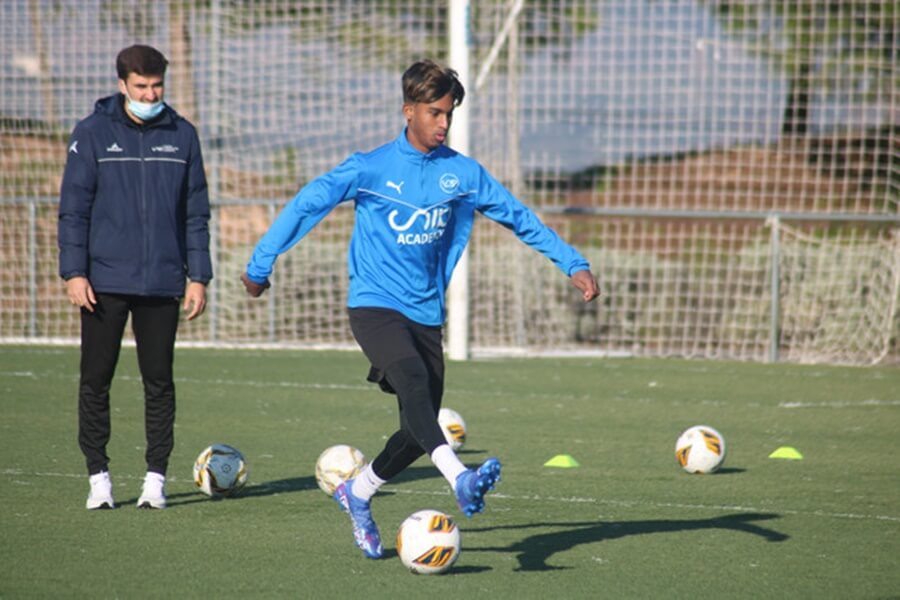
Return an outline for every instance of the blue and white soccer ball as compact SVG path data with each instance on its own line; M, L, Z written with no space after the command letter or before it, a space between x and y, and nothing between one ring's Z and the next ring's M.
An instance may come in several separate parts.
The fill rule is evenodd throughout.
M461 450L466 441L467 430L465 421L459 413L449 408L440 408L438 416L438 422L443 432L445 439L454 451Z
M248 468L244 457L240 451L233 447L225 444L214 444L203 450L196 459L193 469L194 482L202 492L211 497L231 496L237 494L245 485L248 475Z
M448 571L457 560L460 552L460 532L456 524L450 516L435 510L426 509L413 513L401 525L397 535L396 546L399 557L404 565L414 573L423 574L439 574Z
M689 473L707 474L715 472L722 464L725 458L726 448L724 437L714 428L704 425L698 425L689 428L680 435L676 443L675 451L676 459L683 469Z

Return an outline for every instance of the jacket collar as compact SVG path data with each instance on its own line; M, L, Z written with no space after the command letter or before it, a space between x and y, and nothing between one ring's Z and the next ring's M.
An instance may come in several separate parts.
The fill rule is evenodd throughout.
M436 158L448 156L454 152L445 145L442 145L427 153L424 153L412 146L407 137L407 132L408 128L404 127L400 134L395 140L398 149L402 155L410 159L418 161L425 160L431 160Z
M141 125L135 122L129 117L124 108L125 97L122 93L117 93L112 95L98 100L95 105L95 112L105 114L113 119L135 128L146 128L163 126L171 124L177 115L173 109L167 104L165 106L161 114L156 118Z

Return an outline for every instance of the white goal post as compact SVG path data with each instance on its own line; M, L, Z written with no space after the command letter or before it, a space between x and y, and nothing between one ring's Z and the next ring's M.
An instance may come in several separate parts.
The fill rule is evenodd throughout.
M449 358L453 360L466 360L469 356L469 254L467 248L462 254L456 267L447 291L447 317L446 330L447 340L446 351ZM470 29L469 25L470 0L449 0L449 66L455 69L464 88L471 94L470 77ZM471 122L469 117L471 100L454 109L453 122L449 141L453 148L464 155L471 155L470 135Z

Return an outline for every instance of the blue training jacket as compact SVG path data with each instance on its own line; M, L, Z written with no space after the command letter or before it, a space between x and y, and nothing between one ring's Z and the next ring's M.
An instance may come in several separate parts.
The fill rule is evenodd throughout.
M298 242L339 203L355 199L355 224L349 248L348 263L350 280L348 306L395 309L417 323L433 326L441 325L445 318L445 292L452 273L468 241L476 210L514 232L526 244L545 255L567 276L590 267L588 261L543 223L475 161L443 145L424 155L408 142L405 129L395 140L367 153L355 153L331 171L309 182L285 207L265 235L258 241L247 268L248 278L262 285L272 272L276 258Z
M213 277L209 249L209 203L199 139L194 126L169 107L157 118L141 126L130 119L124 111L124 95L117 94L97 101L94 113L77 124L70 138L61 189L58 229L59 273L65 280L75 276L86 276L96 292L175 297L183 295L186 277L206 285Z

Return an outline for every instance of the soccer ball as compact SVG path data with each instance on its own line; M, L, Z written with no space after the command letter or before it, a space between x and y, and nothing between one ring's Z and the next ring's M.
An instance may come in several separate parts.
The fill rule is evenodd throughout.
M466 439L466 426L465 422L459 413L449 408L440 408L438 416L438 422L443 432L445 439L454 451L458 451L464 446Z
M418 511L411 515L402 523L398 532L396 543L397 552L403 564L413 572L421 574L437 574L445 572L451 568L458 558L460 550L460 535L458 527L450 516L434 510L427 509Z
M676 443L675 451L676 459L685 471L692 473L711 473L717 470L724 461L726 450L725 441L722 435L710 426L699 425L688 428L680 435Z
M243 487L247 481L248 471L245 459L241 452L232 446L221 444L215 444L204 449L196 459L193 469L194 482L205 494L211 497L231 496L237 494Z
M315 470L317 483L320 489L329 496L333 495L336 489L341 483L358 475L366 465L366 458L360 450L348 445L339 444L329 447L321 453L317 460Z

